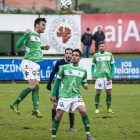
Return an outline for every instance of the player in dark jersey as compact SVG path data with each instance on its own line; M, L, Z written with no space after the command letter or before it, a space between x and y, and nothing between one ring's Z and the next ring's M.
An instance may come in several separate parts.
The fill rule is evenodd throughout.
M51 91L51 84L55 74L58 73L58 72L63 65L71 63L72 61L71 62L72 56L72 49L70 48L66 48L65 51L65 58L58 60L55 65L51 73L48 83L46 88ZM53 103L52 114L52 122L54 119L56 114L56 110L58 102L58 97L59 93L58 88L56 94L56 99ZM70 127L70 131L77 131L74 127L74 112L72 112L71 108L69 111ZM52 131L52 128L50 128L50 131Z

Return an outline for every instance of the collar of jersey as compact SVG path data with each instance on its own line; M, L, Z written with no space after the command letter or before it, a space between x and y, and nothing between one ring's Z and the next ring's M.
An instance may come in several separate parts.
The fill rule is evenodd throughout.
M101 52L98 53L101 55L107 54L106 53L106 50L103 54L101 54Z
M79 68L80 66L79 65L75 65L75 67L73 63L70 63L71 66L75 68Z
M67 62L65 57L64 60L64 61L68 63L71 63L73 61L68 62L68 60Z
M39 36L40 36L38 33L32 30L32 32L33 32Z

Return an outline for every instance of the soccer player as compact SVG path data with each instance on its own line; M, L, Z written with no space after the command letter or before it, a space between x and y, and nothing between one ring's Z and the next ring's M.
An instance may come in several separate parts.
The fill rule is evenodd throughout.
M87 136L87 140L95 140L91 137L90 132L90 124L88 116L86 112L85 105L81 96L80 91L80 86L81 82L85 90L88 90L88 87L86 79L87 79L87 71L83 67L79 66L79 62L81 58L81 51L78 49L74 49L72 55L72 63L65 65L63 65L58 73L57 77L54 84L52 94L50 98L51 101L53 102L56 98L56 91L59 84L59 98L56 115L52 125L52 136L51 140L55 140L56 135L59 125L61 119L63 115L64 111L68 111L71 106L71 108L73 112L76 108L78 110L82 117L83 124L84 124Z
M37 62L43 61L43 56L42 49L47 50L51 47L49 45L41 46L40 37L40 35L42 32L43 34L46 27L46 19L44 18L37 18L34 23L34 31L29 30L31 29L26 29L26 33L19 39L16 45L17 48L19 48L23 46L24 44L25 50L25 55L23 61L22 59L21 67L25 80L29 81L28 82L28 87L22 90L21 92L15 101L10 104L11 109L17 114L19 115L20 113L18 109L18 106L21 101L32 91L32 99L34 108L31 113L33 115L39 117L37 118L41 118L43 117L39 111L38 109L39 103L39 97L38 93L39 89L40 73L40 65L37 64Z
M107 113L115 113L110 109L111 101L111 94L112 84L112 80L114 76L114 59L112 53L108 52L105 51L105 43L104 41L100 41L98 44L98 45L100 52L95 54L94 55L93 57L91 71L93 80L94 79L96 79L95 86L96 91L95 100L95 106L96 108L95 113L99 113L99 105L101 90L105 88L106 90L106 97L107 109ZM94 74L94 71L96 65L96 70Z
M55 65L51 73L48 83L46 88L51 91L51 84L55 74L58 73L58 72L60 69L62 65L68 64L72 62L71 60L72 58L72 49L70 48L66 48L65 51L65 58L58 60ZM59 92L57 88L56 95L56 101L55 99L53 103L52 114L52 122L54 119L56 114L56 110L58 103L58 98ZM74 127L74 113L70 108L69 113L70 127L70 131L77 131ZM50 128L50 131L52 131L52 128Z

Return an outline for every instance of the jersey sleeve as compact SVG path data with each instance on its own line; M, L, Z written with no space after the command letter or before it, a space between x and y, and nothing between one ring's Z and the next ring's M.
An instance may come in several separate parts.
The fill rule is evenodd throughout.
M114 58L112 54L111 56L111 63L110 61L111 64L115 63L114 60Z
M62 79L64 75L64 66L62 66L57 75L58 80L59 79Z
M59 69L58 64L59 66L58 62L59 61L57 61L52 71L56 73L57 72L58 74Z
M87 82L87 70L85 70L85 74L83 78L82 79L82 83L85 82Z
M95 55L93 55L92 64L93 65L97 64L96 63Z

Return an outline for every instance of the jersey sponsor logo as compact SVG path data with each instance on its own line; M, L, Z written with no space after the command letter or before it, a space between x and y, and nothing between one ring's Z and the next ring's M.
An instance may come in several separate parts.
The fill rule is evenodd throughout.
M83 100L81 99L79 99L78 102L83 102Z
M101 87L103 85L100 83L98 83L98 86Z
M72 71L71 70L68 71L70 75L71 73L72 75Z
M98 59L101 60L100 56Z
M35 76L36 75L36 71L34 71L31 73Z
M60 102L59 105L60 107L64 107L63 102Z
M26 77L30 74L28 73L30 72L26 71L25 72Z
M80 76L81 73L79 71L78 75Z
M35 35L35 39L37 42L38 39Z
M49 34L51 44L56 50L60 52L64 52L64 51L66 48L68 46L73 49L76 47L79 40L79 36L80 36L78 27L75 21L72 19L68 17L60 17L56 19L52 22L52 23L50 27Z
M37 76L40 76L40 73L37 73Z
M112 84L110 83L112 82L107 82L106 86L107 84L107 86Z

